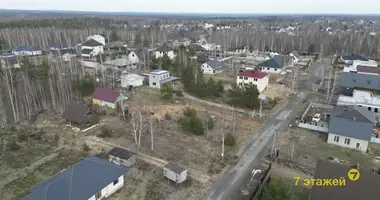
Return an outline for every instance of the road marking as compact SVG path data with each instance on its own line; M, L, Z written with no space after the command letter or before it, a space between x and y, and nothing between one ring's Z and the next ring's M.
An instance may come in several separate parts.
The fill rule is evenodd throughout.
M359 170L355 169L351 169L350 171L349 169L348 176L349 180L353 181L357 181L360 177L360 173Z

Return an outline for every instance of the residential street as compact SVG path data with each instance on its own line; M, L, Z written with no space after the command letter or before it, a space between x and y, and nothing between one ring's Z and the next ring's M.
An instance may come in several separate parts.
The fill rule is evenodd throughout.
M310 89L313 82L322 76L320 74L325 72L321 68L321 64L317 63L313 63L310 68L310 73L306 79L308 83L299 88L298 94L291 97L288 104L276 114L269 118L259 136L252 139L239 161L228 173L216 182L208 189L208 193L202 200L237 200L241 194L241 190L246 183L250 180L251 172L260 165L261 159L266 155L268 148L271 146L276 130L279 134L279 130L283 127L289 125L296 116L296 108L300 106L307 97L311 94ZM323 63L327 66L331 59L323 59Z

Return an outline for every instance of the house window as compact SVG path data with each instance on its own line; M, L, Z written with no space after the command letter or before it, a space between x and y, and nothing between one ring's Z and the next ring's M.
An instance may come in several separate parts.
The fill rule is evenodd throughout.
M357 149L360 148L360 143L356 143L356 147Z
M248 77L244 77L244 80L248 80Z
M277 71L277 69L274 69L274 71Z
M267 68L267 70L270 70L270 68Z
M152 77L155 78L155 76Z
M102 196L102 195L101 191L97 192L95 195L95 199L97 200L101 198Z
M339 136L334 136L334 142L340 143L339 142Z
M242 75L241 77L240 75L239 79L243 79Z
M344 144L349 145L350 143L350 139L349 138L345 138Z
M114 185L118 184L119 180L118 179L114 181L113 180L113 185Z
M259 79L255 78L254 77L254 81L257 81Z
M244 83L245 86L248 86L248 83Z
M378 113L378 108L374 108L374 112L377 113Z
M239 83L240 87L243 83L241 82Z
M371 107L368 107L368 110L371 111Z
M156 85L155 81L154 83L153 81L152 85Z

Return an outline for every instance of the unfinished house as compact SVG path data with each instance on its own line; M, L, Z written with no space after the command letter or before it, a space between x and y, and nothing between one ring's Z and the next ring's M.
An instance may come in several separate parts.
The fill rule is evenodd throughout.
M183 168L176 164L172 163L168 163L168 164L164 166L164 176L169 179L173 181L178 184L179 183L181 183L185 181L187 177L187 170L184 168Z
M88 109L83 106L79 104L72 104L64 111L63 115L63 118L65 118L70 126L76 128L77 128L80 130L87 128L87 124L88 120L87 119L87 115L89 111L89 109Z
M109 161L114 163L115 164L127 167L129 167L136 163L136 153L117 147L115 147L109 151L108 156Z

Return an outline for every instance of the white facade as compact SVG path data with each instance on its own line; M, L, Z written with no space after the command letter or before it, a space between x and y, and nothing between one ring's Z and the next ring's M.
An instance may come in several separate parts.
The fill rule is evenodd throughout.
M100 54L103 54L104 52L103 46L97 46L93 47L87 46L81 46L81 48L82 50L87 49L92 49L93 51L91 52L92 56L96 56ZM89 56L91 55L82 54L82 56L87 57L85 56Z
M118 178L118 179L113 182L109 184L104 188L96 194L95 194L90 198L87 200L96 200L103 199L108 197L124 186L124 175L123 175Z
M285 70L282 68L273 68L265 67L261 67L260 69L262 72L275 74L279 74L283 72Z
M91 39L95 40L100 43L104 45L105 45L105 37L104 37L100 35L91 35L87 37L86 40L91 40Z
M187 177L187 170L182 171L180 174L178 174L171 170L165 167L164 168L164 176L169 179L177 183L181 183L185 181Z
M298 63L299 62L299 58L295 55L292 53L290 53L289 56L291 56L293 59L294 63Z
M161 88L161 86L160 81L166 79L170 77L170 75L168 71L164 70L158 70L151 72L149 75L149 86L153 88Z
M355 138L349 137L347 137L331 133L329 133L327 143L332 144L343 147L354 149L356 149L363 152L366 152L368 147L368 141L363 140Z
M126 160L127 159L122 159L118 157L112 156L114 155L109 155L108 158L109 156L109 161L114 163L114 164L123 166L128 167L129 167L136 163L136 155L131 156L130 158Z
M27 56L42 55L42 51L40 50L34 50L32 51L12 51L13 54L17 56L23 55Z
M238 74L236 81L237 85L247 85L251 83L255 85L260 93L266 89L269 83L269 79L268 76L266 76L262 78L255 78L243 76L239 76Z
M126 88L128 88L131 84L131 86L136 87L143 85L144 77L136 74L127 74L122 76L121 77L121 87Z
M138 57L135 53L136 52L131 51L128 55L128 60L132 62L130 63L135 63L136 64L140 62L139 58Z
M113 109L116 109L116 103L107 102L100 100L99 102L99 106L106 107Z
M168 54L167 55L170 59L174 59L175 56L174 51L170 51L166 52L155 51L155 56L157 59L164 56L164 54Z
M217 68L214 69L206 63L203 63L201 66L201 71L204 73L202 74L206 74L213 75L215 72L216 74Z
M358 90L354 90L353 93L353 97L349 96L339 95L337 105L357 105L361 107L364 107L371 111L375 113L375 115L380 115L380 97L376 96L375 95L374 97L372 92Z
M373 67L377 67L377 65L376 61L371 60L367 61L357 60L353 60L355 61L346 62L346 65L345 65L343 70L344 72L357 71L357 66L362 66ZM359 72L362 73L366 73L364 72Z
M71 59L72 58L77 56L72 54L67 53L63 55L62 56L62 60L65 61L70 61Z

